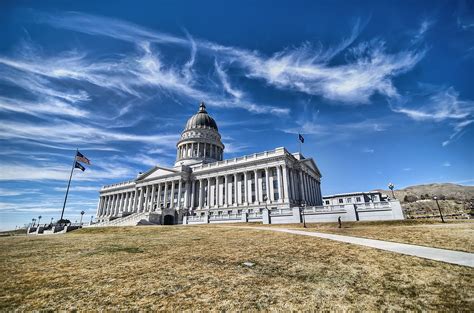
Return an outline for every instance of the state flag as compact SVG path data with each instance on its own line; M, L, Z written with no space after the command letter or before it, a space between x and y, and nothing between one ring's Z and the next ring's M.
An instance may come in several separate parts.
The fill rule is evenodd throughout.
M304 143L304 138L300 133L299 136L299 140L302 142L300 143Z
M85 171L86 168L80 164L80 163L76 161L75 164L75 166L74 167L79 169L83 171Z
M77 150L76 159L77 161L90 165L91 165L90 160L81 153L78 151Z

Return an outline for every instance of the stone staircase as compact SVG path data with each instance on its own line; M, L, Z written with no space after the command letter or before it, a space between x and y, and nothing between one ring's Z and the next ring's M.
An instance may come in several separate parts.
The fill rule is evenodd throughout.
M135 226L141 224L154 224L150 222L149 223L149 218L150 212L140 212L138 213L134 213L124 217L119 218L109 221L102 222L86 226L87 227L101 227L122 226Z

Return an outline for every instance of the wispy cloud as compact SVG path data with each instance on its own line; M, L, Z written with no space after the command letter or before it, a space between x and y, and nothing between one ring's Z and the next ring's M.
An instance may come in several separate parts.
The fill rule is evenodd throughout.
M437 89L436 91L430 86L428 91L430 94L426 97L422 97L419 99L412 99L408 97L400 97L397 102L393 102L391 107L394 112L401 113L416 121L447 122L451 123L454 131L447 140L442 143L444 147L460 136L461 132L474 121L474 101L468 100L463 100L459 99L459 93L453 87ZM422 103L417 103L418 100Z
M412 69L424 56L425 51L403 51L393 54L387 53L384 41L378 40L362 43L347 52L346 63L332 66L327 60L321 60L311 45L307 44L295 49L290 49L277 53L269 58L247 53L239 55L238 61L248 70L247 77L263 79L269 84L284 89L291 89L312 95L318 95L330 100L341 103L358 104L369 103L371 97L377 93L390 98L398 96L398 92L392 81L393 78Z
M421 41L425 36L429 29L433 26L434 22L433 20L428 19L424 19L420 24L420 25L414 36L413 40L412 38L412 43L417 43Z
M40 141L44 143L62 143L67 142L70 144L110 144L111 141L120 142L139 142L151 144L158 146L173 147L180 135L161 134L143 135L133 134L104 129L79 123L74 122L46 123L42 124L36 123L35 124L9 121L4 121L0 126L0 139L23 139L33 141Z
M451 167L451 163L448 161L445 162L441 165L444 167Z
M349 36L336 46L324 49L307 43L296 49L287 49L276 53L270 57L266 57L257 52L234 47L228 47L204 40L191 38L183 38L148 29L123 21L78 13L69 13L58 16L42 14L40 20L54 26L94 35L101 35L142 45L147 43L172 44L191 47L191 58L184 67L185 77L184 81L189 82L189 65L194 63L196 50L200 49L205 53L217 59L216 64L217 73L226 91L238 99L238 93L226 83L220 62L225 62L234 66L239 65L245 77L263 79L268 84L279 88L292 89L312 95L319 95L331 100L346 103L368 103L371 96L378 93L388 97L397 96L397 91L392 81L394 77L412 69L424 55L424 51L409 50L392 53L387 52L383 41L379 40L362 43L349 50L363 28L359 20L355 23ZM231 106L239 106L257 113L261 112L282 113L269 107L257 109L250 103L235 101ZM205 97L189 86L180 84L181 80L171 79L174 87L191 96ZM346 62L338 65L330 64L334 57L347 50ZM148 59L149 68L158 70L155 60ZM214 94L207 98L217 98ZM155 79L161 75L153 75ZM142 78L147 75L137 75Z
M48 163L42 163L34 165L28 163L14 162L2 162L0 165L0 181L37 181L52 180L67 181L69 175L70 167L65 165L52 164ZM75 170L74 179L76 181L100 181L106 179L123 179L127 177L133 178L136 174L135 169L124 165L118 166L103 163L99 166L92 166L87 168L85 172Z

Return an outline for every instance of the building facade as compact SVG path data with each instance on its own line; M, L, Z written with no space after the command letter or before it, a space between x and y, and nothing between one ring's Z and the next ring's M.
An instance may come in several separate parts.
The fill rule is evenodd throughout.
M357 204L373 203L376 202L387 201L388 197L379 191L371 191L369 192L358 192L346 193L330 195L323 196L323 204L326 205Z
M192 218L219 218L219 216L242 216L242 214L260 214L263 210L278 211L302 205L309 206L322 206L323 202L320 185L321 181L321 174L313 159L304 157L299 153L290 153L283 147L272 150L224 160L224 145L215 120L207 113L205 104L201 103L198 112L188 120L177 144L176 162L172 168L156 166L132 180L102 187L97 210L97 221L103 223L119 219L126 220L128 216L146 213L150 222L157 224L176 224L186 222Z

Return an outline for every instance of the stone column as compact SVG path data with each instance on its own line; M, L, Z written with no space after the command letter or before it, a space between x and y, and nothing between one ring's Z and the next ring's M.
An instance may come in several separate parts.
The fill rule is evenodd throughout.
M126 192L126 200L124 204L124 208L123 210L124 212L128 212L129 210L130 194L130 192Z
M304 200L305 198L303 183L303 172L301 171L297 172L299 173L299 178L300 178L299 182L300 192L301 197L300 200Z
M144 193L143 210L141 211L145 212L148 212L149 210L149 202L150 190L150 186L148 185L143 188L145 188Z
M151 195L149 207L150 207L149 212L153 212L154 211L154 207L155 199L154 200L156 193L156 189L155 191L156 185L152 184L151 187Z
M276 168L277 172L277 182L278 198L278 203L282 203L285 196L284 193L282 183L282 179L283 179L280 165L279 164Z
M207 199L206 208L209 209L210 207L210 202L211 204L210 197L211 193L210 182L210 178L207 178Z
M198 203L198 208L201 209L203 208L203 189L204 191L203 184L203 179L200 179L199 182L199 188L198 192L199 196Z
M238 206L238 184L237 173L234 173L234 199L233 204L236 206Z
M244 173L244 205L248 205L248 178L246 170Z
M226 173L224 176L224 187L225 185L223 192L223 203L224 207L228 207L228 194L229 196L228 189L229 191L228 182L228 176Z
M180 177L178 184L178 194L177 205L178 209L181 208L181 200L182 184L182 180Z
M312 177L311 176L312 185L313 201L313 205L316 205L317 201L317 193L316 182L314 178Z
M271 190L269 180L269 170L267 166L265 169L265 174L266 192L267 199L266 203L269 204L271 199L270 190Z
M108 195L107 198L107 209L106 207L107 216L111 216L112 212L111 209L112 211L112 195Z
M259 192L258 175L258 171L256 170L254 170L254 179L255 195L255 203L258 204L259 204Z
M144 190L143 192L143 187L140 187L138 190L138 203L137 212L139 212L139 213L143 211L143 196Z
M163 184L165 184L164 190L163 203L163 208L166 208L167 207L168 197L167 199L168 189L168 183L167 181Z
M216 185L215 189L216 197L216 207L219 207L220 205L220 198L221 200L220 191L220 177L218 176L216 176Z
M102 198L103 197L99 196L99 200L97 206L96 213L96 217L100 217L101 212L101 208Z
M104 196L101 198L103 199L102 204L101 211L101 215L102 217L106 215L107 211L106 213L107 207L107 198L108 197Z
M128 194L130 194L130 199L129 199L127 211L130 213L133 213L133 206L134 192L132 191Z
M132 205L131 203L132 208L131 206L131 211L132 213L136 213L137 211L137 188L135 188L133 192Z
M115 206L116 195L114 194L112 194L111 197L111 203L110 212L110 216L114 216Z
M122 207L123 195L122 193L119 193L118 196L117 206L116 210L116 214L118 215L122 212L121 205Z
M114 194L112 194L111 197L111 201L110 216L114 216L115 208L116 195Z
M191 191L191 181L188 181L184 182L184 197L183 208L187 209L187 210L189 209L191 205L189 203L189 199L191 195L190 193ZM193 152L194 154L194 149Z
M175 181L171 181L171 186L170 203L170 208L174 208L175 207L174 200L174 195L175 185Z
M191 186L189 187L190 193L190 203L189 207L192 209L194 208L195 202L195 193L196 181L190 179L189 185Z
M161 200L161 186L162 184L160 183L158 184L157 197L156 206L158 210L160 208Z

